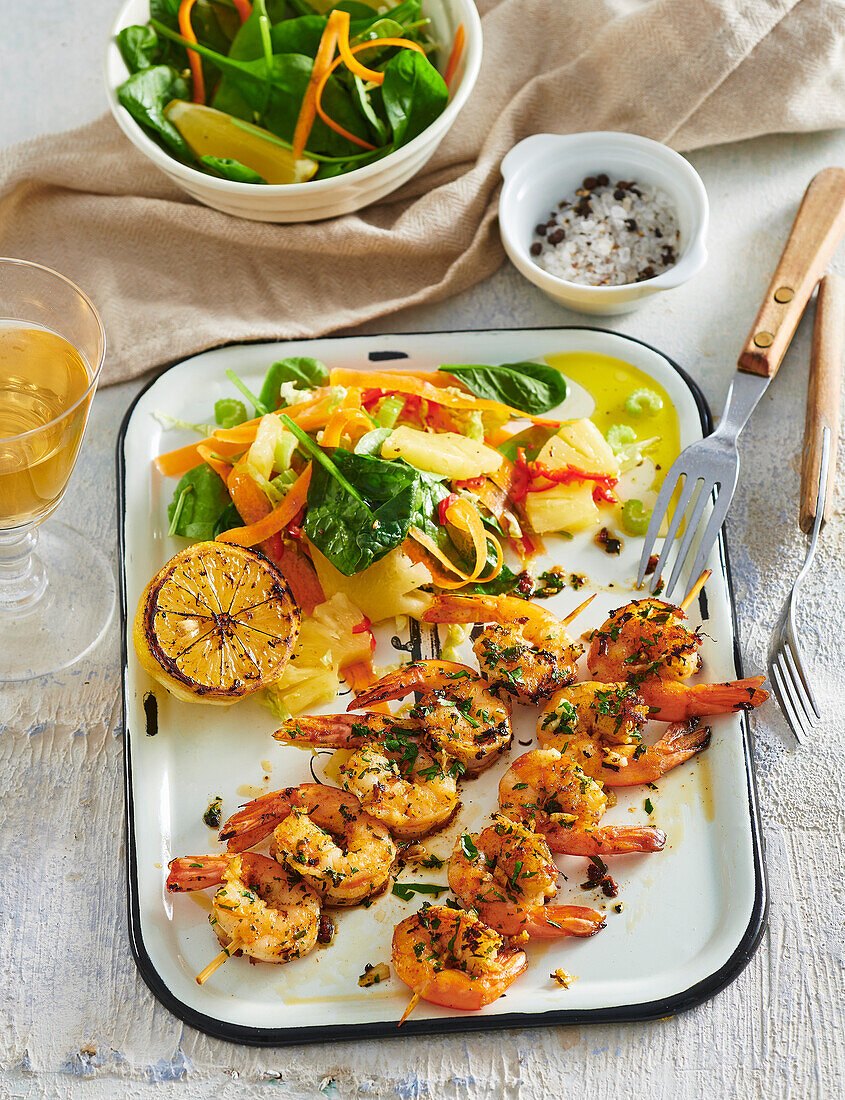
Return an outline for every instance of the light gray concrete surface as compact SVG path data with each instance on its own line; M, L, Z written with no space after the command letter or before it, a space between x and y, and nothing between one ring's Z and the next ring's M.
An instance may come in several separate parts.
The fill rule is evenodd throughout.
M136 973L127 941L123 863L122 757L116 625L92 657L60 677L0 690L0 838L4 886L0 917L0 1099L48 1097L328 1097L538 1100L542 1098L822 1098L845 1096L842 857L845 679L842 668L845 538L841 493L806 592L802 629L828 718L811 744L795 753L772 704L753 718L771 897L770 921L759 952L737 981L713 1000L682 1016L648 1024L553 1029L265 1050L224 1045L184 1026L156 1002ZM606 326L656 344L694 375L718 414L733 367L805 186L817 169L845 162L845 132L780 137L695 152L690 158L705 180L713 208L709 265L694 282ZM746 669L763 667L768 634L804 552L797 526L798 475L810 334L809 318L802 324L782 370L743 435L741 477L728 528ZM4 34L4 63L0 73L0 144L76 125L104 110L99 60L113 8L111 0L81 4L44 0L17 9ZM403 331L590 323L549 303L508 266L482 285L448 302L404 312L359 331ZM83 453L58 517L87 532L116 560L114 445L121 418L141 382L104 389L97 395ZM845 273L845 251L834 265Z

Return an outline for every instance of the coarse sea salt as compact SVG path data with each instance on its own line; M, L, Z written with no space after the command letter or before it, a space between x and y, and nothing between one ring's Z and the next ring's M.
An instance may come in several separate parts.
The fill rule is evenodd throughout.
M606 173L585 178L580 188L562 200L547 222L537 225L530 251L537 264L551 274L570 282L593 286L629 284L653 278L677 262L680 238L675 207L667 194L660 189L628 181L611 182Z

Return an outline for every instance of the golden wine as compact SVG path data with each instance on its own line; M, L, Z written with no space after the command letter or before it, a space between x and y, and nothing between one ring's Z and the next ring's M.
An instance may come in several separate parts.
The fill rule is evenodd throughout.
M92 373L84 358L72 344L54 332L13 321L0 321L0 529L9 529L43 519L58 504L76 460L93 391L84 402L80 400L92 384Z

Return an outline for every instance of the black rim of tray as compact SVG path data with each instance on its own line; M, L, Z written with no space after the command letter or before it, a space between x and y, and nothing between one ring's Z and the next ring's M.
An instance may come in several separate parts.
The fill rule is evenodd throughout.
M753 738L746 713L740 715L743 743L754 872L754 899L749 924L730 958L712 974L679 993L648 1002L597 1009L564 1009L541 1013L506 1013L487 1016L480 1012L451 1017L406 1021L400 1033L395 1021L280 1028L262 1028L228 1023L191 1008L173 994L157 971L142 938L138 886L131 756L128 744L132 735L127 725L126 677L127 673L127 614L125 568L125 472L124 441L137 402L164 374L188 360L181 360L156 373L140 390L126 411L117 438L117 502L121 638L122 706L124 737L127 895L130 946L142 978L158 1000L177 1017L192 1027L220 1040L250 1045L271 1046L535 1027L648 1021L668 1017L695 1007L715 996L735 980L749 963L759 945L767 918L768 893L753 753ZM536 333L576 331L599 332L645 347L665 360L688 386L698 410L704 436L712 432L713 416L703 393L693 378L669 356L644 340L593 326L519 326L508 329L397 333L371 337L376 340L395 337L398 348L405 336L462 335L517 331ZM743 676L731 567L723 528L718 539L720 560L729 596L734 644L734 662L738 678ZM384 352L373 357L374 361L405 358L404 354ZM326 336L326 340L367 339L359 336ZM263 345L298 341L256 341ZM238 341L223 346L243 346L246 342Z

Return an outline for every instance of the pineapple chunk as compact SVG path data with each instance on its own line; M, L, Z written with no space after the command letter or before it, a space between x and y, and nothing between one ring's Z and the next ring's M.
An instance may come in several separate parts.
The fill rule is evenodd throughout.
M498 470L503 460L502 454L483 444L453 432L428 433L402 425L393 431L382 446L381 456L386 459L401 458L416 469L461 480L477 477Z
M619 463L610 446L594 423L588 419L578 419L563 424L557 435L550 438L537 456L537 460L552 469L571 467L593 474L614 478L618 477L620 470Z
M280 705L294 716L323 703L331 702L337 694L341 670L350 664L370 658L370 635L366 631L355 634L352 629L362 622L363 613L340 592L314 609L313 615L303 621L293 656L280 680L267 689L272 703L278 711Z
M419 591L420 586L431 583L430 571L421 563L414 563L399 546L363 571L353 576L343 576L312 544L311 549L313 563L324 592L328 597L341 592L374 623L400 615L409 615L418 619L433 601L431 595Z
M529 521L536 532L543 533L563 530L572 532L596 525L599 521L599 512L592 495L593 482L575 482L567 485L559 485L546 491L528 494L524 505Z

